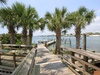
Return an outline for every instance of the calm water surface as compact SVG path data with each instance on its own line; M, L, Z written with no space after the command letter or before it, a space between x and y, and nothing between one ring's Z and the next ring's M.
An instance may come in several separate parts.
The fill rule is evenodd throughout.
M94 50L97 52L100 52L100 36L87 36L87 49ZM73 48L75 48L75 41L76 43L75 38L74 36L63 36L61 37L62 41L61 45ZM33 43L38 44L38 41L43 40L55 40L56 39L55 36L34 36L32 42ZM83 37L81 37L81 49L83 46ZM54 44L50 46L49 49L54 48L55 48L55 44ZM71 40L71 44L70 42Z

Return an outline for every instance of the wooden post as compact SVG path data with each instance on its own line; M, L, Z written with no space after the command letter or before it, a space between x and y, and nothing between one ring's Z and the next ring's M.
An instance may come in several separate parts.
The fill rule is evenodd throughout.
M48 43L45 43L45 47L48 47L47 44Z
M17 65L16 64L16 56L14 52L13 55L13 59L14 63L14 67L15 69Z
M35 66L35 75L40 75L40 66L41 65L37 64Z
M71 41L70 37L69 39L70 47L72 47Z
M86 34L84 34L83 37L84 37L83 40L83 49L86 50ZM88 66L84 64L83 65L83 70L88 72ZM84 56L84 61L88 62L88 57Z
M21 50L21 46L19 44L19 50Z
M0 54L0 66L1 64L1 52Z
M71 60L74 65L75 63L75 61L72 57ZM76 54L73 52L71 52L71 56L74 56Z
M35 44L34 48L37 48L37 44ZM31 49L30 48L30 50L31 50Z
M1 45L1 49L4 49L4 47L2 43Z
M61 60L63 60L63 48L61 48L61 57L62 55Z
M83 42L83 49L86 50L86 34L84 34L83 37L84 37L83 40L84 44Z
M74 64L75 64L75 59L71 58L71 62ZM73 52L71 52L71 56L75 56L75 53ZM71 68L75 69L74 65L73 67Z
M37 48L35 51L35 58L37 53Z
M95 60L93 58L91 62L94 63ZM95 54L95 51L91 51L94 52Z

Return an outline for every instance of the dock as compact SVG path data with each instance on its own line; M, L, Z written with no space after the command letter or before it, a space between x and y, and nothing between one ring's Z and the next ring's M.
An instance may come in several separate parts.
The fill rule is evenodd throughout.
M52 53L42 44L43 45L38 45L36 59L35 57L36 64L40 65L40 75L75 75L68 67L63 64L59 55L55 55Z
M59 47L61 48L60 53L59 55L56 55L51 52L46 48L44 44L39 44L41 45L37 45L37 47L33 48L27 55L21 63L14 71L11 75L97 75L97 73L100 73L100 61L99 63L100 59L100 55L93 52L91 52L81 49L76 49L65 47Z

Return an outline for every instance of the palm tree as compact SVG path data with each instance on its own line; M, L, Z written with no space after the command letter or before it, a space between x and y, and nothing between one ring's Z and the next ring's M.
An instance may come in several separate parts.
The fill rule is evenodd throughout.
M63 33L61 34L66 35L67 31L66 29L61 32Z
M0 2L6 4L6 0L0 0Z
M18 26L17 25L18 28L21 27L23 28L22 33L22 40L23 44L25 44L26 46L27 42L27 31L29 20L27 19L28 15L27 17L27 11L24 4L23 4L16 2L17 3L13 4L12 9L15 11L17 24Z
M61 32L63 28L69 28L72 26L70 25L69 25L66 19L67 13L66 7L65 9L63 6L62 10L61 10L57 8L56 8L54 13L52 14L48 12L46 13L45 18L47 22L48 28L50 30L55 32L56 34L56 48L55 52L56 54L58 50L58 53L60 53L61 39Z
M10 36L10 43L13 44L15 43L15 36L14 38L15 30L15 26L16 22L15 21L14 14L11 8L7 7L8 8L1 8L0 11L0 21L3 27L6 26L9 32Z
M33 30L34 31L40 29L40 30L44 30L45 22L43 18L37 19L35 19L33 18L32 22L29 23L29 45L33 44L32 43Z
M84 28L91 23L94 17L95 17L94 12L93 10L89 11L88 9L84 7L80 7L78 10L78 11L73 12L69 15L70 17L70 21L72 21L72 22L75 27L75 32L76 36L75 34L76 40L76 48L79 49L80 47L80 39L81 29Z
M34 7L33 9L30 5L27 9L27 18L29 22L28 23L29 35L29 45L33 44L32 43L33 30L39 29L38 28L37 22L38 20L38 15Z

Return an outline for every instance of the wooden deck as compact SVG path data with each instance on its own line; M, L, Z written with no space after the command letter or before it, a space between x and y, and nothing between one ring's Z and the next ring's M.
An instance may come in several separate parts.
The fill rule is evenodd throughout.
M60 56L52 54L44 45L38 45L37 51L37 55L35 59L36 60L36 64L40 65L40 75L75 75L69 68L62 63Z

